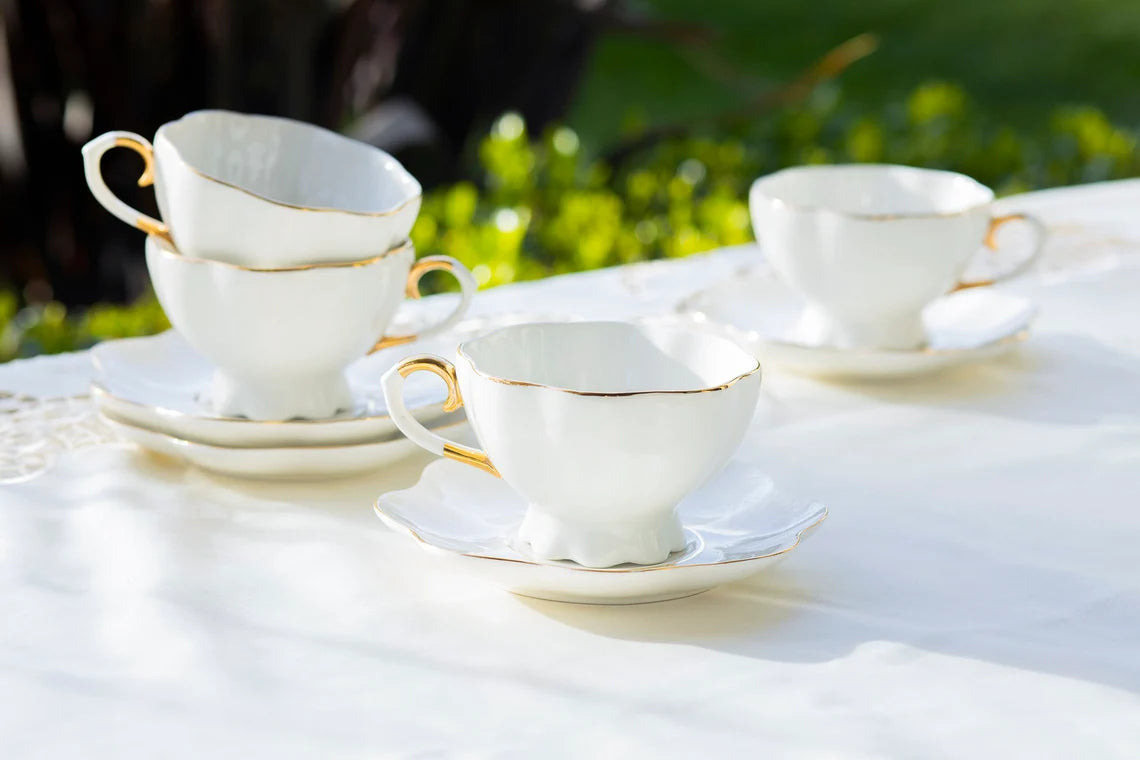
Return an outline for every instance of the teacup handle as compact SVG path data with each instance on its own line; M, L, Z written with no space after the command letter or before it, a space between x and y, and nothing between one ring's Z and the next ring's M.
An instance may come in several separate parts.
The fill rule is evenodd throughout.
M148 187L154 183L154 162L153 145L145 138L135 133L124 131L111 131L90 140L82 149L86 180L93 195L110 213L127 224L143 231L163 238L173 246L173 240L166 224L134 209L118 198L105 183L101 171L101 158L111 148L120 147L132 149L144 159L144 170L137 183L139 187Z
M405 344L440 333L453 327L465 314L478 287L473 275L461 262L449 256L436 255L423 257L415 262L409 271L405 291L405 297L413 299L420 298L419 282L426 273L434 271L445 271L451 273L460 285L460 302L456 307L444 320L417 333L402 335L387 335L380 338L369 351L370 354L393 346Z
M991 218L984 242L985 246L991 250L997 250L996 232L1004 225L1011 222L1020 221L1029 224L1033 229L1035 237L1033 248L1029 256L1012 269L993 278L985 280L961 281L954 287L953 291L992 285L1000 281L1008 279L1023 273L1036 263L1042 253L1046 237L1046 227L1040 220L1033 216L1023 213L1014 213Z
M382 388L389 413L396 425L410 440L431 453L473 466L497 477L501 475L484 452L447 439L429 430L410 413L404 404L402 395L405 378L417 371L428 371L440 377L447 385L448 395L443 407L444 412L456 411L463 405L454 365L441 357L430 355L411 356L387 371L382 378Z

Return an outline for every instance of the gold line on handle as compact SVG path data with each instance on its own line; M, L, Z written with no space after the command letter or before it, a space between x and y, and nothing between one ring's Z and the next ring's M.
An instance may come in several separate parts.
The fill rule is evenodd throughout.
M991 219L984 241L985 246L991 250L995 250L999 247L996 238L996 233L1001 227L1010 222L1017 221L1021 221L1025 219L1025 215L1020 213L1015 213L1007 215L995 217Z
M496 477L502 476L490 461L486 454L480 451L463 447L445 440L444 447L444 457L473 466Z
M406 297L418 300L421 296L419 288L419 282L425 274L434 271L441 271L452 272L454 268L452 261L436 259L420 259L414 263L409 272L406 288Z
M414 334L409 335L391 336L381 337L368 352L370 354L387 348L414 342L417 336Z
M169 233L169 228L164 224L160 223L156 224L149 217L141 216L136 222L136 227L149 235L154 235L162 238L173 246L174 242Z
M454 366L443 360L433 357L422 357L406 361L399 366L398 371L401 376L405 378L418 371L427 371L441 378L447 387L448 391L448 396L443 405L443 412L450 412L455 411L462 407L463 401L459 390L457 376Z
M137 181L138 187L143 188L153 185L155 174L155 163L152 149L134 138L120 136L115 139L114 145L132 150L142 157L144 164L144 170ZM136 221L136 227L149 235L155 235L164 239L173 246L174 242L166 225L141 214Z
M414 263L410 269L405 289L405 297L418 300L421 296L419 288L419 282L425 274L434 271L441 271L452 272L454 268L453 262L447 260L433 259L420 259ZM368 353L373 353L391 347L411 343L417 339L417 333L408 335L383 336L374 344Z
M115 147L122 147L130 149L137 153L143 158L144 164L144 170L137 183L140 188L144 188L153 184L154 178L154 159L152 150L134 138L126 137L117 137L114 142Z
M952 293L968 289L991 286L995 284L997 280L991 279L967 281L957 283L950 292Z
M443 406L443 411L450 412L455 411L462 407L463 403L454 366L450 363L436 357L418 357L407 360L398 367L399 374L405 378L417 371L427 371L441 378L447 386L448 396ZM484 452L444 440L443 456L456 461L473 466L496 477L502 477L498 471Z
M1015 213L991 218L983 243L990 251L996 251L998 247L996 236L999 229L1006 224L1015 221L1023 221L1026 217L1021 213ZM994 285L998 279L991 279L968 281L960 281L950 292L956 292L961 290Z

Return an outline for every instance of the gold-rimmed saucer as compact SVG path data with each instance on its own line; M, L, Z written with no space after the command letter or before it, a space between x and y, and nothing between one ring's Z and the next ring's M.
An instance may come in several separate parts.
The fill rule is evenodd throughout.
M398 433L385 438L362 443L297 446L253 447L230 447L213 445L185 439L136 426L105 412L100 412L100 419L120 438L146 449L216 474L245 479L277 481L315 481L349 477L377 472L420 451L415 445ZM433 423L433 428L442 430L465 424L465 417L460 413L446 416Z
M367 356L354 363L347 372L354 397L354 407L331 418L316 420L263 421L220 415L213 412L203 395L214 368L174 330L154 336L107 341L92 348L93 376L91 392L98 409L128 424L178 438L224 447L311 446L354 444L380 440L399 433L388 413L378 381L385 370L418 347L414 344ZM408 397L417 417L429 424L442 417L446 390L431 381L410 388ZM429 344L438 350L449 345L454 349L454 339Z
M935 300L922 314L928 341L925 346L911 350L865 348L851 349L817 344L799 338L798 330L805 305L803 299L780 281L769 269L761 267L696 292L682 301L670 317L726 335L750 349L768 369L783 369L801 374L840 379L898 378L922 375L956 365L979 361L1010 351L1029 337L1031 325L1037 309L1030 300L992 287L961 290Z
M459 569L519 595L555 601L595 604L633 604L682 598L746 577L771 566L798 545L808 533L828 516L824 505L781 492L766 473L745 457L736 457L716 477L682 502L677 511L685 528L686 548L657 565L624 565L596 570L566 561L535 561L511 539L527 507L521 497L504 481L447 459L428 464L419 482L411 488L381 495L374 509L386 525L409 536L433 553L441 554Z

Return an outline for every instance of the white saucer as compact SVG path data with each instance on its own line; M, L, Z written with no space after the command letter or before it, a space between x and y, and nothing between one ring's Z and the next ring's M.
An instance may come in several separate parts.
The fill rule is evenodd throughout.
M421 450L413 443L399 434L380 440L362 444L255 448L214 446L187 440L132 425L103 412L101 418L117 435L146 449L190 463L204 470L229 476L249 479L291 481L333 479L376 471ZM461 411L443 417L434 425L435 429L463 424L465 419Z
M409 535L431 551L445 555L459 565L457 569L477 575L516 594L556 601L601 604L629 604L667 600L689 596L750 575L766 568L797 546L808 530L821 523L828 513L822 504L781 494L762 470L742 458L732 460L719 475L680 504L679 513L687 535L687 547L659 565L627 565L602 569L585 568L572 562L537 562L512 545L512 538L526 508L522 498L502 480L448 459L429 463L415 487L380 496L374 508L386 525Z
M844 349L801 341L795 333L804 305L803 300L766 269L741 275L695 293L678 305L678 312L699 322L704 320L708 329L727 328L726 333L752 350L765 365L823 377L875 378L917 375L955 365L991 357L1010 350L1028 337L1030 325L1037 312L1030 300L987 287L963 290L941 297L925 309L923 317L928 337L928 346L913 350L867 349Z
M208 387L212 371L210 363L190 347L178 333L172 330L155 336L107 341L92 348L93 369L92 396L100 410L130 424L172 436L220 446L292 446L358 443L390 437L398 432L387 411L378 381L385 370L411 352L394 349L367 356L351 365L347 373L357 403L354 409L327 420L260 421L216 415L200 397L202 389ZM407 401L420 419L430 421L441 416L446 390L429 381L408 387Z
M91 394L99 410L133 426L200 443L228 447L311 446L343 445L376 441L396 435L398 430L389 416L380 385L382 373L407 356L426 352L451 357L459 342L484 330L536 318L530 314L511 313L465 320L443 336L383 350L352 363L347 372L356 402L354 410L323 420L258 421L215 414L199 395L208 387L213 367L173 329L156 336L105 341L91 350L94 371ZM444 383L426 373L419 373L406 381L405 404L425 424L443 418Z

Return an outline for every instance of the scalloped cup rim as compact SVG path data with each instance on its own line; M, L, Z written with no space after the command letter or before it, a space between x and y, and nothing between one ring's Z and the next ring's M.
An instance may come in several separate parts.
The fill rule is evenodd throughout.
M654 395L682 395L725 391L742 380L761 372L763 366L757 358L748 354L738 343L726 337L708 334L685 326L663 326L650 323L613 320L597 320L585 322L535 322L522 325L510 325L492 330L460 344L457 349L457 356L466 362L478 377L503 385L536 388L579 396L615 398ZM683 331L691 333L704 341L713 340L730 353L740 353L745 361L738 371L726 373L723 379L715 382L697 383L685 388L647 388L602 390L573 387L569 384L539 382L520 376L522 373L490 371L479 366L489 361L472 355L473 351L479 351L479 344L494 340L509 331L564 329L568 327L575 330L592 325L604 330L619 327L641 332L650 331Z
M296 210L303 210L326 214L339 214L368 217L392 215L411 203L422 198L422 185L398 160L380 148L346 136L321 126L288 118L263 114L252 114L223 109L197 109L160 126L156 132L154 142L165 141L188 169L207 180L248 195L275 206ZM198 166L178 143L178 128L189 128L192 122L202 118L236 118L248 121L272 122L291 130L301 129L321 135L321 139L330 140L341 150L379 155L390 161L395 170L389 167L383 176L394 178L393 186L412 191L401 193L402 197L397 202L369 211L328 206L316 206L287 201L250 188L240 183L221 177Z
M186 263L222 267L226 269L261 274L285 274L315 270L366 267L383 261L390 256L408 250L415 251L413 242L408 238L378 254L356 259L317 261L312 263L272 267L249 266L218 259L192 256L182 253L173 242L159 235L149 234L146 239L157 247L157 253Z
M794 211L806 213L827 213L858 220L875 221L898 219L922 219L954 217L970 213L993 203L996 197L994 191L970 176L948 170L880 163L848 163L843 164L809 165L787 167L757 178L750 186L749 198L760 197ZM786 191L773 191L771 187L792 176L879 172L883 171L914 176L937 177L962 184L978 194L978 200L972 201L952 210L894 211L856 211L844 208L837 204L821 203L817 200L790 199Z

